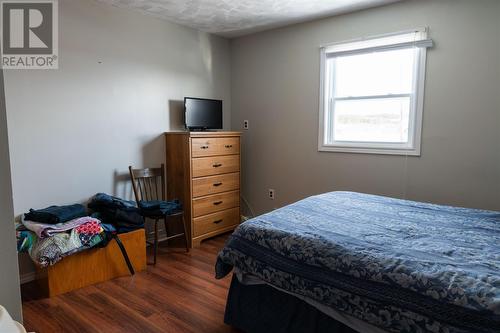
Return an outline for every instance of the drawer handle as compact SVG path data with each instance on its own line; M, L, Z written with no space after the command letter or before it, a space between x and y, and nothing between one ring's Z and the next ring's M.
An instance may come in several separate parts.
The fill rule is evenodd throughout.
M223 203L223 201L217 201L212 203L214 204L212 205L219 205Z
M221 219L213 221L214 224L218 224L224 221L222 220L224 219Z
M233 146L229 144L227 144L226 143L225 148L232 148Z
M204 145L199 148L203 149L207 149L210 147L208 145Z
M217 163L213 164L214 169L215 168L220 167L223 165L220 163Z
M217 187L223 184L221 183L223 182L217 182L219 183L214 183L213 186Z

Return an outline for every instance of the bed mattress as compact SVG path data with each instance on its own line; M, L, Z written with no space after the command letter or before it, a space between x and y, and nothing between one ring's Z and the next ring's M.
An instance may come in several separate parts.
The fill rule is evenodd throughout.
M500 332L500 212L443 206L351 192L332 192L308 198L243 223L236 230L218 256L215 275L220 278L228 274L234 266L243 274L250 274L277 288L312 300L390 332Z

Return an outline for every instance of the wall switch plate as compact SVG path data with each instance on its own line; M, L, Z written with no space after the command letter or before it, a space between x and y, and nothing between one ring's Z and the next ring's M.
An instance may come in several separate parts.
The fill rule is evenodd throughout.
M273 189L269 189L268 191L269 199L274 200L275 198L275 190Z
M248 130L249 128L249 120L244 120L244 124L243 125L244 129Z

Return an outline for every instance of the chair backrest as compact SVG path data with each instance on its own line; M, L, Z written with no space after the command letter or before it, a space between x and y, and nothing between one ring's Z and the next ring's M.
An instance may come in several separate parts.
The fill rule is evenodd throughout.
M134 169L129 165L129 170L135 197L137 202L141 200L165 200L165 168L163 163L160 168L154 168Z

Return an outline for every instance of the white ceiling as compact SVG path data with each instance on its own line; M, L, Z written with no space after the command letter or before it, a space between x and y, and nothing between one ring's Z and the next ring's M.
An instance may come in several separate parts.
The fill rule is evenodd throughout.
M97 0L119 7L133 9L151 15L200 30L217 34L226 37L235 37L272 28L348 12L395 2L401 0Z

